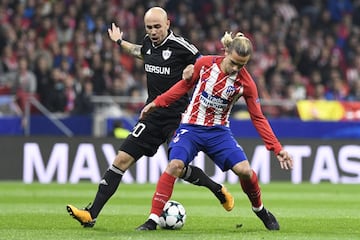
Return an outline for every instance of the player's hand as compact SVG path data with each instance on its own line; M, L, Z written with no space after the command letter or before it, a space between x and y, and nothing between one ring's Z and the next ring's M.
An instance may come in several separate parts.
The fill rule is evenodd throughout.
M112 27L110 28L108 28L108 33L111 40L115 42L120 39L122 40L123 32L120 31L120 28L115 25L115 23L112 23Z
M193 64L189 64L183 71L182 78L187 81L191 80L194 70L194 66Z
M281 150L277 156L278 159L280 163L281 168L284 169L288 170L293 168L293 160L292 158L287 151L283 150Z
M150 102L152 103L147 104L142 110L140 114L140 119L143 119L144 118L150 113L156 109L156 106L154 102Z

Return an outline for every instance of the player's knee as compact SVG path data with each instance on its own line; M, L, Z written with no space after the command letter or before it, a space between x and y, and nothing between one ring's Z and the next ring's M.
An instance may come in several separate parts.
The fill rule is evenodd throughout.
M121 151L119 151L113 163L116 167L124 171L125 171L131 166L134 161L134 158L132 156L125 152Z
M241 172L239 176L240 178L245 179L250 179L252 175L252 170L249 166L248 168L244 168Z
M183 161L179 160L174 160L170 161L166 169L167 172L172 175L178 177L180 177L182 173L184 166L185 166Z
M240 177L242 179L250 179L252 175L252 169L250 165L247 161L243 161L243 162L236 164L233 168L234 173Z

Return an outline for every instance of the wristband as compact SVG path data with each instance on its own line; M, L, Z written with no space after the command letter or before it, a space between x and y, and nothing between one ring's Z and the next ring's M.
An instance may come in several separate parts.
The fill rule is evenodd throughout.
M119 39L115 42L120 46L121 46L122 40L123 39Z

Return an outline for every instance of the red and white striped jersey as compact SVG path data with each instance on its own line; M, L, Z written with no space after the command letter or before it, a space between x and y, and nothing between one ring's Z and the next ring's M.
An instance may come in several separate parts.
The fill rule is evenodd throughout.
M228 126L229 123L228 119L232 108L237 99L243 94L243 86L241 76L240 74L234 74L230 75L226 74L220 70L220 63L223 57L208 56L201 59L200 58L198 63L200 67L199 71L195 68L195 76L198 80L191 101L182 117L182 123L187 123L206 126L223 125Z
M166 92L156 98L154 102L158 106L166 107L186 93L196 85L189 105L182 118L182 123L186 123L203 126L214 126L218 125L229 126L229 115L234 104L240 97L244 97L252 122L261 137L266 145L267 149L273 151L277 154L283 148L274 134L267 120L262 112L256 85L254 81L244 66L238 73L230 75L221 71L220 64L225 56L203 56L197 60L194 66L194 71L191 81L182 80L175 85Z

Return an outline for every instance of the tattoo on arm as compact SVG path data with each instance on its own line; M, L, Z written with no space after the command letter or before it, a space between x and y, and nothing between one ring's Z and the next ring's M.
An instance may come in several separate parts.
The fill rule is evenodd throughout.
M124 41L123 41L122 45L122 49L124 50L128 53L137 58L142 59L143 59L143 56L141 54L141 45L134 44Z
M141 46L139 45L134 45L132 49L131 50L131 54L140 59L144 59L143 58L141 54Z

